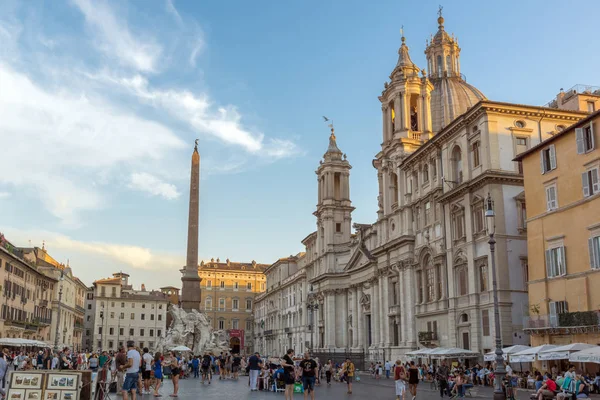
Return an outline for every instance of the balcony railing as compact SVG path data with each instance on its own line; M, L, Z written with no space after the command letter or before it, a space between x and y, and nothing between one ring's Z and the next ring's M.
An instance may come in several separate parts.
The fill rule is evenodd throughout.
M579 327L600 326L600 312L596 311L584 311L582 312L573 312L550 315L536 315L524 317L523 326L524 329L564 328L575 327Z
M433 341L438 340L437 332L431 331L422 331L418 333L419 341L422 342L429 342Z
M285 329L284 327L284 331L285 333L289 333L291 332L291 328L290 327L286 327Z
M265 336L269 336L274 334L274 331L271 329L267 330L265 330L264 333Z

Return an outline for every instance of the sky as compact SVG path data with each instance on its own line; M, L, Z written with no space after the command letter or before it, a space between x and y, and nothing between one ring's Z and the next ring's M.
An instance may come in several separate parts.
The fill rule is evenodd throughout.
M333 0L327 1L240 1L147 0L128 1L87 0L0 0L0 231L17 246L45 246L52 257L69 265L86 284L119 271L130 273L132 283L153 288L180 284L179 270L185 262L190 159L196 137L202 158L200 193L200 258L266 263L303 251L301 240L314 230L317 189L315 171L328 144L329 130L321 116L334 120L338 145L352 164L350 183L354 223L372 223L376 220L377 177L371 163L381 144L381 108L378 97L396 62L402 25L413 62L425 68L425 41L437 31L438 2ZM491 100L538 105L551 101L559 90L577 84L600 85L600 52L594 51L600 2L590 2L538 1L444 2L445 30L456 35L461 49L461 73Z

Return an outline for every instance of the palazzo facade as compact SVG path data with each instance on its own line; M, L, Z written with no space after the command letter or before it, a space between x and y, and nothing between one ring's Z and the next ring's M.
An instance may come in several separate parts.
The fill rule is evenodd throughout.
M413 64L404 36L398 53L399 58L379 98L382 105L382 148L373 161L379 184L377 221L371 224L352 224L351 215L354 209L350 199L350 164L338 146L333 128L327 150L316 172L318 185L317 229L302 241L305 249L294 261L305 280L303 296L299 301L304 317L304 344L318 353L332 351L364 355L367 360L379 361L400 359L406 352L423 347L459 347L485 353L494 348L493 302L489 247L484 215L484 200L489 193L495 201L496 225L496 260L503 345L529 344L529 337L523 332L523 318L528 313L527 272L526 208L521 163L513 161L514 157L586 116L586 110L530 106L490 101L478 89L467 83L462 73L457 39L445 32L444 19L439 16L438 30L426 46L428 72ZM256 308L264 307L268 315L256 313L256 343L265 339L265 323L280 320L281 308L262 303L278 297L280 288L268 285L265 295L257 299ZM285 331L285 326L275 323L267 326L271 337ZM281 348L266 347L267 355L281 355Z

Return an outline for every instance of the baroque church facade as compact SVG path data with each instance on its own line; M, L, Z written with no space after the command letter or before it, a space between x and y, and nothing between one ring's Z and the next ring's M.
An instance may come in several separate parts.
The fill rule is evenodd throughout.
M317 169L318 199L316 212L317 229L302 241L306 251L277 262L267 269L267 290L255 300L255 349L267 355L279 356L290 346L300 351L356 353L368 360L395 360L412 350L424 347L458 347L485 353L494 349L494 316L489 247L484 215L484 200L489 193L494 200L496 219L496 266L503 345L528 344L530 338L523 332L522 319L528 313L526 215L521 166L512 160L515 156L584 117L587 112L490 101L461 75L460 50L457 39L445 32L444 19L439 16L437 32L426 46L427 71L413 64L404 36L398 52L398 60L379 98L382 105L382 143L373 161L379 184L377 221L370 224L351 223L353 208L350 197L350 164L339 148L333 128L327 149ZM292 307L281 307L281 298L291 290L285 285L289 280L299 295ZM281 267L285 265L289 279L282 279Z

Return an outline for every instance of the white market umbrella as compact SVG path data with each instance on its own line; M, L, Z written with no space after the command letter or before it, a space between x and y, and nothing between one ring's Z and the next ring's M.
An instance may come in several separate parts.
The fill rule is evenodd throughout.
M422 356L430 354L433 351L437 349L435 348L424 348L422 349L414 350L410 352L408 352L404 355L411 356Z
M191 351L191 349L186 346L182 345L180 345L171 349L171 351L182 352Z
M589 344L583 343L574 343L566 345L557 347L556 348L540 352L538 355L538 360L552 360L569 359L570 354L575 352L597 347L597 346Z
M480 353L470 350L458 348L438 348L430 353L431 356L437 358L475 358L480 356Z
M600 364L600 346L595 346L591 348L572 353L569 357L569 361L574 362L586 362Z
M530 349L530 346L522 345L515 345L507 347L506 347L502 349L503 351L503 356L504 360L507 360L509 356L518 352ZM485 354L484 357L484 361L495 361L496 356L495 351L491 351L491 352Z
M550 345L546 344L527 349L516 353L510 356L510 362L531 362L535 361L536 357L540 352L547 351L553 349L557 347L556 345Z

